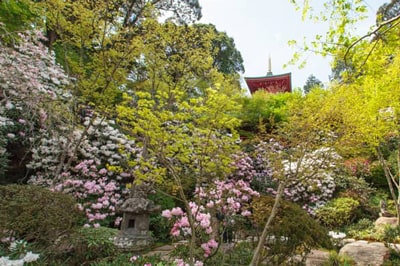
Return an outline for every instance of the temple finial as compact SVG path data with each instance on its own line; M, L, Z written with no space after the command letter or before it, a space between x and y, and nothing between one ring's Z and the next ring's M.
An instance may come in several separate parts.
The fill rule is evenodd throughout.
M268 62L268 69L267 76L272 76L273 75L272 70L271 64L272 66L271 61L271 56L269 53Z

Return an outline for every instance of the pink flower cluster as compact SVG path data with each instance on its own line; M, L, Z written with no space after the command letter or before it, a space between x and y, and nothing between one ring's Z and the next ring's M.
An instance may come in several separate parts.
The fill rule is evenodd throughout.
M174 224L170 232L172 236L177 237L182 236L184 237L192 234L192 232L187 214L187 213L183 212L180 207L176 207L171 210L164 210L161 215L169 220L174 220ZM199 229L203 231L207 234L212 234L211 219L211 215L205 212L205 208L202 206L197 206L197 204L193 202L188 202L191 209L192 214L194 217L194 225L195 229Z
M367 158L357 157L359 158L354 158L346 160L344 163L345 168L351 175L359 177L365 176L370 174L371 168L371 162Z
M183 259L175 259L174 262L176 265L177 266L190 266L190 264L185 262ZM194 262L194 266L202 266L205 264L202 262L197 260Z
M206 243L201 244L201 247L204 251L204 256L207 257L210 255L213 249L215 250L218 246L218 242L217 242L213 239L211 239Z
M213 187L205 189L202 187L197 187L195 191L196 196L208 208L213 208L223 215L227 217L232 216L239 214L243 216L248 216L251 214L249 210L247 210L245 205L250 201L252 197L258 197L259 193L251 188L249 182L241 180L228 179L224 181L215 181Z
M79 201L78 208L85 212L88 222L87 226L93 225L94 227L98 227L102 223L106 226L109 219L115 219L115 207L121 202L121 197L119 185L114 180L110 180L107 176L107 171L103 168L97 170L98 163L93 160L86 160L79 163L74 169L77 174L71 178L70 173L63 173L63 177L69 177L54 187L54 190L59 191L73 195ZM120 219L116 219L115 222L120 222Z
M177 237L186 237L192 234L192 232L187 213L183 212L181 208L177 207L170 210L164 210L161 215L169 220L174 220L173 226L170 232L172 236ZM189 202L190 209L194 219L194 228L201 236L204 231L206 235L210 235L213 231L211 225L211 217L210 213L206 212L204 206L199 206L193 202ZM207 242L201 245L204 251L204 257L208 257L211 253L212 249L216 249L218 247L218 243L213 239L212 239Z

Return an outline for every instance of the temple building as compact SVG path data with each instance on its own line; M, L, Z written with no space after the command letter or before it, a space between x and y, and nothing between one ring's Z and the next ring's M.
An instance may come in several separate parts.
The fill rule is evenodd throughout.
M269 57L268 64L268 71L266 76L258 77L246 77L244 78L251 94L255 93L258 90L264 90L270 93L290 92L292 91L291 84L291 73L286 73L277 75L273 75L271 68L271 57Z

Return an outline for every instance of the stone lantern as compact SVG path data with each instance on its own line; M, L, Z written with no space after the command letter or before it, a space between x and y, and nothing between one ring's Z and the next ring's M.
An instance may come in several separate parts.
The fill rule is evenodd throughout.
M150 214L159 211L161 207L154 205L153 201L149 200L147 196L152 191L150 185L144 184L134 185L131 190L129 198L116 210L123 214L120 231L119 235L115 238L114 243L120 248L125 250L134 251L143 250L150 246L152 242L152 238L149 231L150 218Z

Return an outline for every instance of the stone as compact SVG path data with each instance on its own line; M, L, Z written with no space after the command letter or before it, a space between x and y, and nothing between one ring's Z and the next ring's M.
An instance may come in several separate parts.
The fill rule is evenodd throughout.
M312 251L308 254L307 255L305 263L306 266L322 266L329 258L329 251L315 250L310 250Z
M397 226L397 217L379 217L374 223L376 228L384 226L389 225L393 227Z
M339 250L339 255L345 255L353 259L357 266L378 266L383 265L383 262L389 258L390 252L388 248L382 243L378 242L373 242L369 243L368 241L355 241L355 242L347 244Z

